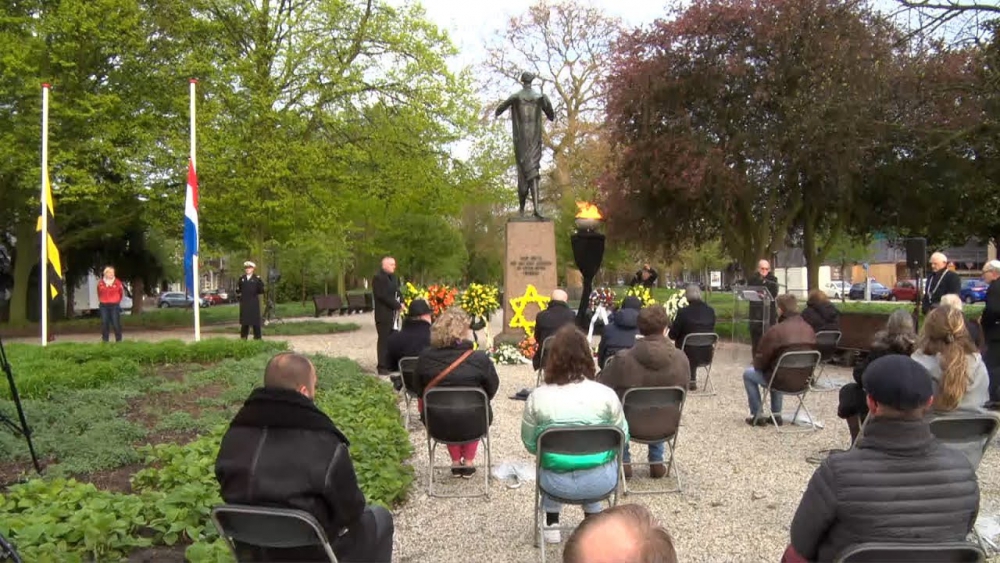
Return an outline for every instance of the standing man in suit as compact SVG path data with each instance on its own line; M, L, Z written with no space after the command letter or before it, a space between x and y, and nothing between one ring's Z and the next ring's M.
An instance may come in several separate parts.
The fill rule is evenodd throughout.
M757 271L748 278L747 285L753 287L764 287L769 295L764 296L769 305L769 309L765 327L764 310L764 302L749 302L749 314L752 354L756 355L758 344L763 333L777 322L777 310L775 301L779 292L777 279L771 270L769 260L760 259Z
M263 280L255 274L255 264L249 260L243 263L245 274L239 279L236 289L236 295L239 300L240 312L240 333L241 339L246 340L252 326L255 340L262 340L261 325L262 319L260 305L260 295L264 294L265 288Z
M933 308L937 307L940 303L941 297L948 294L960 294L961 288L961 279L955 271L947 270L948 260L942 252L934 252L929 259L932 275L927 278L925 285L922 306L922 311L925 315Z
M987 292L985 304L980 320L986 347L986 351L984 359L989 375L990 383L989 388L991 404L1000 402L1000 260L991 260L983 267L983 278L989 285Z
M393 257L386 256L382 258L380 270L375 275L373 279L374 315L377 333L377 374L382 375L389 375L392 370L387 350L388 338L394 330L399 313L402 307L399 280L395 274L396 262Z

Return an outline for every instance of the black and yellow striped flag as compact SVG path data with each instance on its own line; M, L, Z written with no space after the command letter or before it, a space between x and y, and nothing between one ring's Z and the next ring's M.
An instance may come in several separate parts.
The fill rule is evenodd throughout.
M54 210L51 186L47 171L45 171L45 177L43 197L45 201L45 216L39 216L35 231L41 233L43 225L42 221L46 221L47 227L47 240L40 242L46 245L46 249L48 265L48 279L51 299L56 297L64 291L64 281L60 255L54 239L55 231Z

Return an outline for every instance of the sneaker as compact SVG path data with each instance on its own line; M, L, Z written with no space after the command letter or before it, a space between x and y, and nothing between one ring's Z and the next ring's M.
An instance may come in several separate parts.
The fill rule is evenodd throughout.
M390 380L392 383L394 390L397 392L401 391L403 387L402 377L398 375L390 375Z
M666 474L666 468L665 464L661 463L654 463L650 465L650 477L653 479L658 479L663 478Z
M694 391L698 388L696 379L689 382L689 389L690 391Z
M745 424L752 426L764 426L766 423L764 418L754 416L750 416L745 419Z
M557 528L551 528L548 526L546 526L542 533L543 537L545 543L552 544L557 544L561 542L561 531Z
M783 420L782 415L774 415L773 420L769 417L765 419L765 424L775 424L778 426L783 426Z
M477 471L476 467L472 466L467 466L460 469L461 473L461 477L467 479L471 479Z
M632 469L630 464L628 463L624 463L623 466L623 473L625 478L628 479L632 478Z
M459 478L463 477L465 469L464 467L458 465L454 465L451 469L452 476L455 478Z

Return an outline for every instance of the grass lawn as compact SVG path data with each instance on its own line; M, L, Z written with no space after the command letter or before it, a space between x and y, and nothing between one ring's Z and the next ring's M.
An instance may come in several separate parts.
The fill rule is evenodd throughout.
M126 342L116 346L60 342L43 348L20 343L7 348L37 450L45 468L44 479L33 474L25 441L8 432L0 432L0 533L14 542L25 561L114 561L138 552L157 561L231 561L207 517L212 506L220 502L213 467L222 433L251 390L260 385L267 358L288 346L271 339L259 342L217 338L189 344L178 342ZM412 479L412 469L403 463L413 451L402 425L391 386L366 374L353 361L314 356L319 378L316 402L349 438L360 484L370 501L391 505L404 499ZM15 413L5 384L0 392L0 412Z
M272 323L262 327L262 335L267 336L289 336L344 333L358 330L360 326L354 323L346 323L315 321L296 321L298 322ZM209 328L204 332L218 334L239 334L239 327L233 326L231 327L215 327Z

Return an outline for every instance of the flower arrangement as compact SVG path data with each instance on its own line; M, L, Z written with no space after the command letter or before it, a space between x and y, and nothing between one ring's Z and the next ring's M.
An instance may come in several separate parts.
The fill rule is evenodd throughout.
M538 345L533 336L527 337L518 344L518 349L524 358L531 359L535 356L538 346Z
M593 290L590 295L589 302L589 308L592 310L596 310L599 306L603 306L607 309L611 309L615 302L615 292L611 289L607 287L602 287Z
M617 302L617 308L621 308L625 298L631 296L638 297L643 307L649 306L655 304L656 302L652 295L650 289L643 286L633 286L628 288L622 297Z
M664 303L664 307L668 316L672 322L676 316L678 311L682 308L687 306L688 302L683 291L679 291L670 295Z
M465 312L475 319L488 319L493 312L500 308L499 295L499 290L497 286L477 283L472 283L462 293L460 299L460 305Z
M441 285L435 284L427 287L427 300L432 310L432 317L436 318L455 303L458 292L457 288L451 287L443 284Z
M492 361L498 365L513 365L530 364L530 360L525 357L518 346L507 342L501 342L489 351Z
M428 290L415 285L408 281L403 288L402 297L402 303L403 309L401 312L405 315L412 301L416 299L421 299L428 300Z

